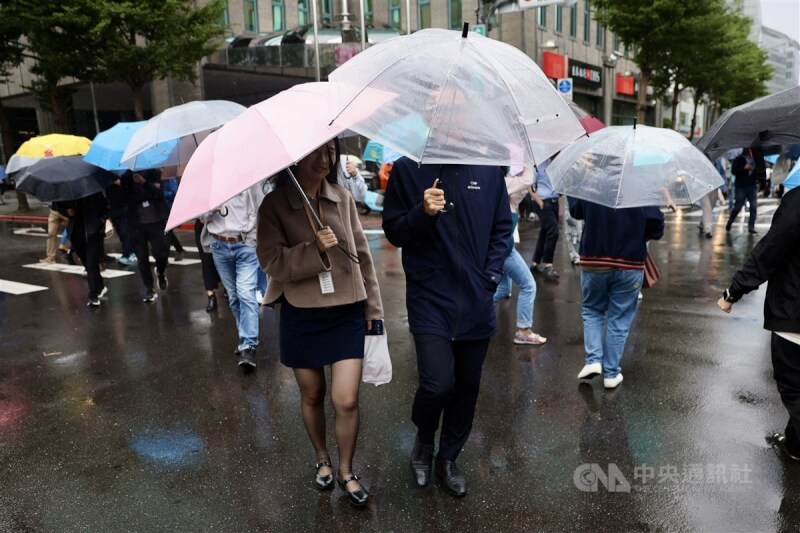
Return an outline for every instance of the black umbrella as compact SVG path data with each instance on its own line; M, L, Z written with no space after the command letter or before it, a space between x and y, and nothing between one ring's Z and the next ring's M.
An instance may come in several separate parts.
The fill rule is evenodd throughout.
M731 148L740 148L753 146L786 145L800 142L800 85L772 95L760 98L728 110L714 123L706 134L696 144L699 149L715 158Z
M27 193L44 202L77 200L105 190L118 177L114 174L97 166L84 162L81 156L68 156L45 158L22 170L17 178L17 190Z

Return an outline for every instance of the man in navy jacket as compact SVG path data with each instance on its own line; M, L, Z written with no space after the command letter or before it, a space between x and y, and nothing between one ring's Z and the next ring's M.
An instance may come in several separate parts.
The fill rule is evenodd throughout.
M466 483L455 462L471 431L480 382L482 365L496 325L493 297L509 248L512 225L503 173L500 167L458 165L418 165L405 157L394 163L385 196L382 227L390 242L401 248L407 284L406 299L410 331L414 335L419 375L419 385L412 410L412 420L419 430L411 462L418 485L425 486L431 480L434 440L441 417L442 425L436 466L438 479L452 495L466 495Z
M649 207L614 209L582 200L570 199L570 213L573 218L585 221L580 247L581 285L583 299L582 312L586 358L585 365L578 375L578 379L588 379L603 373L605 388L614 389L623 381L620 364L629 330L636 313L639 292L642 285L648 240L662 238L664 230L664 217L659 208Z

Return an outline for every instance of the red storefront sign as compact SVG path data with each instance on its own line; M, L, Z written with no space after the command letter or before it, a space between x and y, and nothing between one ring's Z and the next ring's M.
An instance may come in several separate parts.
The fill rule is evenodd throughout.
M546 76L550 78L557 79L567 77L567 57L553 52L544 51L542 55L542 69Z
M619 73L616 73L616 81L615 85L617 94L628 95L632 96L635 95L635 80L633 76L625 76Z

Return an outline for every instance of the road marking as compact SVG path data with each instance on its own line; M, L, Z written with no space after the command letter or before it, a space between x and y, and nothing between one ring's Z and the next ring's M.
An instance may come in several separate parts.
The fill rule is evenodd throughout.
M182 266L186 266L201 263L201 259L184 259L180 261L177 261L170 257L168 260L168 264ZM106 254L112 257L117 258L121 257L121 254L117 253L110 253ZM151 263L155 263L155 257L150 256Z
M35 227L30 228L23 228L15 229L13 232L14 235L27 236L44 237L48 237L46 229Z
M16 295L20 295L44 290L48 290L48 287L41 286L5 280L0 280L0 292Z
M85 271L84 266L63 264L57 263L53 264L35 263L33 264L21 265L25 268L29 268L66 273L71 274L83 275ZM135 273L131 271L116 270L114 269L107 269L101 272L101 276L107 279L132 275Z

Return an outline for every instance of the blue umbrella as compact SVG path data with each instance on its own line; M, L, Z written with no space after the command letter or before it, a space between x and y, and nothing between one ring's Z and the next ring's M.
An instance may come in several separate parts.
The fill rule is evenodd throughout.
M773 165L776 163L779 156L779 154L774 154L772 155L768 155L764 156L764 160L769 163Z
M365 147L361 159L364 161L371 161L378 164L382 163L383 154L384 148L381 144L375 141L370 140Z
M109 129L98 133L92 142L90 150L84 157L84 161L108 170L125 170L131 167L121 163L121 159L130 139L136 131L144 125L145 121L138 122L121 122ZM133 170L138 170L165 167L178 164L178 156L176 148L179 140L173 140L158 144L137 156L134 162Z
M783 182L784 189L787 191L799 186L800 186L800 160L799 160Z

